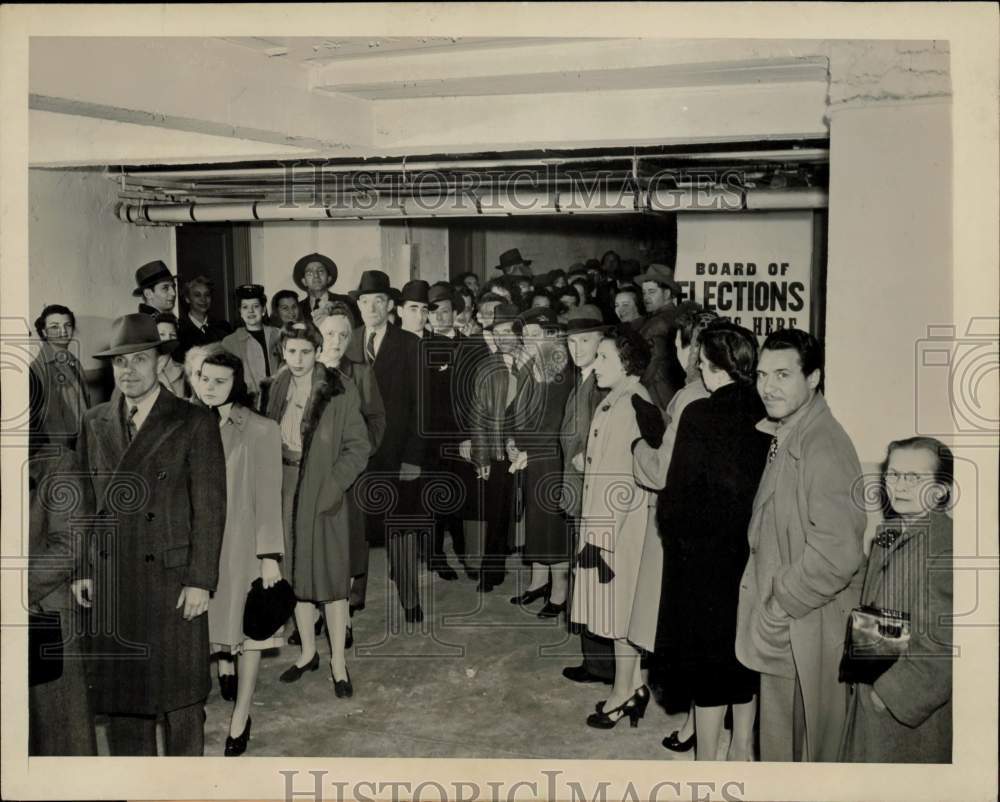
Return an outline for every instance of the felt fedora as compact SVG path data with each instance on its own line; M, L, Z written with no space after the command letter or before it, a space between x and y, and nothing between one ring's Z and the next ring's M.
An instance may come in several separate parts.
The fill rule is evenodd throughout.
M427 300L430 310L434 311L441 302L450 300L455 311L461 311L464 307L464 302L461 295L454 292L453 288L447 284L435 284L428 290ZM458 309L459 305L462 309Z
M520 309L515 305L509 302L505 302L498 305L495 309L492 323L488 328L493 329L499 325L510 323L520 323Z
M162 281L172 281L176 278L169 270L164 262L160 260L155 260L141 266L135 273L136 288L131 292L134 297L141 297L143 289L153 286Z
M533 261L523 259L518 248L513 248L502 253L499 258L499 264L494 267L507 275L513 275L529 277L533 274L529 267Z
M389 296L390 298L399 297L398 293L392 289L389 278L386 273L380 270L367 270L362 273L358 288L349 292L352 297L356 299L366 294L380 293Z
M534 324L547 328L558 328L563 329L566 327L558 320L556 310L546 307L534 307L524 311L520 314L519 318L523 325Z
M674 280L674 269L665 265L653 263L647 267L646 271L635 277L635 282L639 287L646 282L655 282L669 287L675 295L679 295L681 291L680 285Z
M156 321L152 316L142 313L132 313L120 317L114 320L108 349L94 354L94 358L108 358L124 354L134 353L154 348L165 355L171 353L178 345L177 340L160 341Z
M333 260L326 256L318 253L313 253L303 257L296 262L293 268L293 280L298 287L304 291L308 290L307 289L304 282L304 275L305 269L310 263L317 262L321 264L326 270L330 278L327 288L331 287L336 283L338 276L338 269Z
M599 331L603 332L612 328L604 322L602 313L596 305L586 304L579 307L571 309L566 313L566 328L567 334L572 334Z

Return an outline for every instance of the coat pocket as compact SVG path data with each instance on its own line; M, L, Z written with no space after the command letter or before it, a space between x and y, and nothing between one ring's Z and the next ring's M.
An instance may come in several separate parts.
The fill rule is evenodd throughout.
M191 545L184 545L167 549L163 552L163 564L165 568L179 568L189 566L191 557Z

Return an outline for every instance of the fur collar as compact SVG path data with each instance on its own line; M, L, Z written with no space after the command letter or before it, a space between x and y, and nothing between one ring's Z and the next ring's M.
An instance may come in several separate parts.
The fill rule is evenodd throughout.
M313 372L311 392L304 411L302 424L303 440L303 457L308 449L308 444L325 410L331 399L345 391L338 371L328 369L317 361Z

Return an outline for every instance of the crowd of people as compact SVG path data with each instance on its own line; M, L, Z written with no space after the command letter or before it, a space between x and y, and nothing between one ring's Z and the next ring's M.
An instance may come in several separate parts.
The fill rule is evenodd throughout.
M512 588L511 603L565 623L579 634L582 662L561 671L568 683L606 683L609 694L580 722L599 730L640 723L651 701L688 714L683 725L663 739L665 749L712 761L728 728L727 760L949 762L951 753L951 452L930 437L892 440L880 475L884 519L865 557L866 514L857 497L863 472L853 445L825 401L823 345L809 332L782 328L760 343L751 332L683 298L670 266L621 260L616 253L537 276L516 248L502 254L489 281L469 273L435 284L413 279L397 290L382 270L365 271L349 294L334 294L338 268L328 256L310 253L294 265L291 278L303 294L248 285L237 288L238 325L211 317L213 282L201 275L182 284L183 314L175 316L176 279L159 260L135 272L139 311L114 320L108 348L93 356L110 363L116 384L110 401L94 406L72 350L77 320L67 306L47 305L35 323L42 347L31 371L32 431L31 601L34 610L60 613L67 641L83 609L91 618L87 661L65 661L60 675L31 686L32 754L94 754L94 714L108 715L111 753L156 754L155 721L164 720L166 754L202 755L211 658L217 661L220 693L233 704L225 755L247 750L252 700L262 651L290 642L299 652L279 678L289 684L321 666L317 641L325 630L330 646L329 668L337 698L355 693L347 661L355 617L365 609L370 546L384 546L402 614L409 623L421 622L420 560L444 582L474 581L479 594ZM77 510L51 503L60 483L77 482ZM71 513L85 513L90 528L75 526Z

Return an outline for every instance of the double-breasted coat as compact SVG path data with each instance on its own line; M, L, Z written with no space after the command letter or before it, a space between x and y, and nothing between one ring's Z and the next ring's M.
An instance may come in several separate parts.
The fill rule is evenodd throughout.
M585 625L595 635L612 639L623 639L629 636L629 626L648 515L648 492L635 483L632 465L632 443L641 436L630 397L637 393L645 402L651 399L637 376L629 376L602 401L592 419L586 454L578 553L587 543L596 546L615 575L609 583L599 583L599 569L577 567L572 604L572 621ZM648 649L652 642L636 644Z
M262 388L268 385L265 379L274 377L283 362L283 357L280 345L280 329L265 324L263 328L264 336L267 347L267 354L263 353L257 340L242 326L222 339L222 345L226 350L240 358L244 366L244 373L248 391L254 399L258 409L263 409L262 400Z
M260 577L260 557L267 556L280 557L285 549L281 513L281 490L282 474L280 430L275 422L233 403L227 420L220 428L226 464L227 513L219 566L219 580L208 611L210 641L214 644L236 647L244 643L243 616L246 597L254 580Z
M736 616L740 581L748 556L747 532L753 501L768 452L769 438L755 427L765 411L755 388L734 383L718 388L710 397L690 402L680 420L664 490L660 494L656 519L663 536L663 571L656 642L657 654L687 677L698 676L698 686L710 685L715 704L746 701L747 688L752 682L749 671L738 663L735 653Z
M283 575L290 580L297 597L304 601L328 602L348 598L351 575L350 544L350 522L345 497L366 465L371 451L369 435L361 410L361 399L355 384L340 372L316 362L313 370L311 390L301 422L302 449L293 505L290 542L286 542ZM267 416L279 422L284 414L291 373L287 371L280 373L272 386Z
M748 537L750 554L741 580L735 651L741 663L762 674L799 680L803 702L810 761L836 761L846 709L846 687L837 680L847 616L858 603L862 581L862 540L867 518L852 493L863 474L854 447L819 392L778 430L770 421L760 421L758 428L779 438L774 460L765 468L754 502ZM762 690L760 705L770 704ZM772 598L780 611L771 609Z
M952 627L953 563L952 520L946 513L934 512L921 519L906 523L891 521L884 525L901 533L893 543L884 547L873 541L860 603L909 614L911 635L908 648L886 672L876 680L873 687L887 709L879 710L871 698L871 686L860 684L852 687L840 758L844 762L907 763L950 763L952 759Z
M83 508L95 517L89 572L95 583L94 615L99 633L92 639L96 711L151 716L204 701L210 691L208 622L206 614L187 621L177 603L182 587L216 590L220 551L227 512L225 459L217 421L212 414L161 389L145 421L130 444L127 439L122 394L116 388L110 400L87 411L77 452L85 476Z

